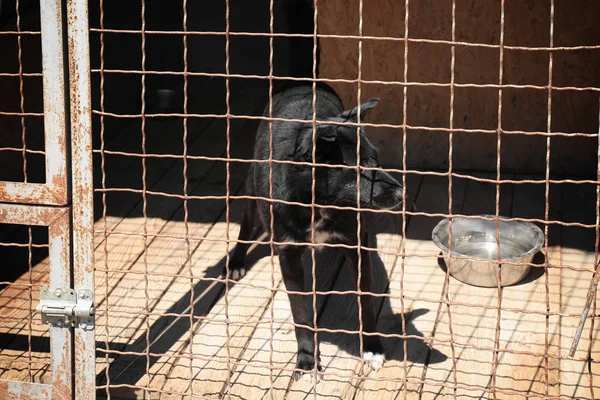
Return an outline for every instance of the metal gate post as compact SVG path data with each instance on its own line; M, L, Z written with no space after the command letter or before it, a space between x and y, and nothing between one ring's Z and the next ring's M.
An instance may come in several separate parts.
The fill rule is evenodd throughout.
M76 291L83 289L94 291L94 262L93 229L94 224L93 205L92 133L91 124L91 97L88 4L88 0L67 0L68 36L71 135L72 177L73 257L74 287ZM81 325L75 328L75 341L74 345L75 361L75 399L95 399L95 333L92 326L82 327Z

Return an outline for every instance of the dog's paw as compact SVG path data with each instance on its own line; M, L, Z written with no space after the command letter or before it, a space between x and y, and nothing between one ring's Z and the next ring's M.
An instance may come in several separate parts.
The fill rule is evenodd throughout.
M311 382L315 374L315 363L313 355L302 354L298 356L298 361L292 376L293 380L297 381L301 378L306 381ZM323 369L320 364L317 363L317 369L316 373L317 377L317 383L321 380L322 376Z
M308 382L312 382L315 375L315 373L314 369L309 371L305 370L300 371L296 370L293 374L292 377L294 381L297 381L301 379L304 381ZM323 373L323 368L319 365L317 370L316 377L316 382L318 383L321 381Z
M375 371L377 371L382 368L385 361L385 356L382 354L367 351L363 353L363 358L366 363Z
M312 372L305 372L301 373L301 376L293 379L297 381L301 378L304 382L305 381L312 384L314 376L314 371L310 371ZM322 372L320 367L318 372L317 370L316 379L316 383L319 383L322 379Z
M232 270L230 270L230 279L234 280L238 280L242 278L246 275L246 269L242 267L243 268L236 268Z
M231 262L229 266L229 279L234 280L238 280L242 278L246 275L246 268L242 265L235 263ZM223 272L224 275L228 274L226 268Z

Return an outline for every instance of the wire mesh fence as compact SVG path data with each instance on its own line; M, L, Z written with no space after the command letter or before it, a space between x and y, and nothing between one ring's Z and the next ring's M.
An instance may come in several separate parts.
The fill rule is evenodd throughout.
M597 391L598 350L595 300L576 354L568 356L598 257L600 196L598 192L600 49L592 17L599 8L592 2L465 2L363 2L272 1L166 2L147 0L131 3L97 0L90 2L90 25L95 187L96 387L99 398L323 398L594 398ZM27 79L41 80L41 69L28 71L22 58L22 40L40 35L21 27L16 13L16 28L0 32L0 39L17 40L15 68L0 73L14 87L15 107L0 111L0 126L15 127L2 137L13 141L0 148L3 173L22 174L0 179L45 183L45 176L32 177L30 157L44 157L44 149L30 144L27 118L42 118L42 109L27 110L27 99L42 99L26 89ZM430 236L440 219L460 217L473 221L490 220L494 225L491 264L499 265L495 288L474 287L453 278L449 266L474 257L454 255L447 266ZM347 202L319 199L324 175L353 176L348 185L353 191L388 174L402 187L403 203L392 209L372 209L360 190ZM44 283L44 262L35 261L37 245L31 230L21 244L10 234L0 248L28 249L27 272L16 280L7 279L1 293L11 298L4 310L28 311L37 288ZM529 221L542 229L545 243L531 262L501 260L500 223ZM352 162L319 158L318 131L324 125L356 135L350 145ZM286 126L306 126L310 134L308 157L278 157L274 140ZM334 88L348 110L358 107L356 120L327 118L316 111L322 83ZM44 337L29 313L26 320L12 323L26 335L24 379L35 380L35 337ZM282 116L281 92L305 84L309 106L301 117ZM324 369L309 369L305 380L295 381L298 342L295 331L320 345L307 351ZM261 203L263 236L247 238L240 231L248 203ZM304 288L289 288L279 262L287 253L303 263ZM352 236L335 240L322 236L324 224L336 219L352 225ZM280 234L279 226L301 214L310 222L301 239ZM502 270L514 265L532 268L525 280L504 287ZM243 277L231 275L236 246L249 246ZM268 195L247 190L246 175L267 165L260 181ZM364 349L375 338L381 339L385 362ZM269 137L261 158L252 150L259 130ZM285 181L279 171L306 171L307 180ZM382 99L364 120L361 109L372 96ZM305 304L309 319L298 322L293 302ZM370 141L379 149L379 160L364 160ZM285 185L307 194L302 198L280 195ZM373 307L377 329L370 331L367 309ZM359 266L370 260L371 270L351 267L355 256ZM22 300L9 295L23 282ZM21 369L7 359L6 374ZM454 247L452 223L447 243Z
M42 70L39 14L22 17L19 1L3 4L0 14L0 46L3 54L0 61L0 84L2 95L0 102L0 124L1 128L0 151L0 180L4 181L41 183L45 181L42 91ZM31 382L40 382L48 372L50 360L49 351L48 330L33 314L40 283L48 280L48 228L13 224L0 225L0 256L4 261L1 282L2 313L1 317L2 367L1 378Z
M40 298L41 286L48 284L55 287L65 287L64 282L69 277L70 237L70 216L66 209L50 207L2 204L0 219L3 228L12 229L10 239L3 239L1 247L4 265L9 266L3 276L6 280L2 282L2 333L2 392L5 397L48 398L54 393L69 397L71 371L68 365L71 355L70 331L63 329L49 328L33 314ZM21 234L24 225L26 235Z
M2 102L2 124L4 132L2 147L2 181L33 182L45 182L44 168L40 168L44 163L43 130L41 41L39 15L22 19L18 1L13 9L9 9L10 3L4 4L2 12L2 29L0 33L4 55L0 75L4 95ZM22 168L8 167L22 164Z
M2 59L0 76L4 95L2 100L1 121L4 132L1 147L2 156L0 190L0 200L4 202L63 205L67 204L66 167L65 92L62 35L62 17L59 3L28 1L6 1L2 7L1 28L2 49L7 55ZM45 20L44 25L39 22Z
M2 379L6 379L33 382L47 382L51 371L48 334L49 329L36 318L34 311L40 286L48 281L49 272L48 253L48 237L47 228L27 227L20 225L6 225L2 228L11 232L10 237L5 237L0 245L2 249L1 254L7 265L12 265L13 269L3 276L2 289L2 315L0 319L2 326Z
M100 48L100 61L91 71L98 83L100 102L93 108L101 139L95 151L103 184L95 190L102 215L96 226L97 278L100 283L98 388L104 395L173 396L245 398L327 395L339 398L384 397L502 397L566 398L594 396L594 327L574 358L566 356L597 255L597 169L565 175L552 168L556 140L585 139L597 153L597 129L553 124L553 101L562 103L559 93L584 92L593 95L593 109L600 89L594 79L582 85L570 79L554 82L556 59L567 53L600 50L598 43L564 44L555 37L555 3L544 5L544 43L521 45L505 25L515 26L515 2L494 4L496 37L487 43L469 40L464 8L473 8L458 1L445 3L448 32L427 38L411 33L425 5L389 5L391 17L365 10L362 0L342 5L345 17L327 17L337 6L310 4L312 29L296 32L278 31L275 2L254 5L265 20L263 30L244 27L238 18L245 6L228 1L209 7L184 3L159 8L161 14L180 16L178 22L162 22L151 3L142 2L138 17L109 22L109 3L100 2L98 23L91 31ZM500 272L496 289L473 288L453 279L429 239L435 222L446 216L482 219L481 214L490 214L489 220L534 222L544 229L544 245L523 285L503 287ZM388 167L365 165L274 158L272 139L266 160L251 154L255 132L262 123L274 138L283 123L332 124L316 115L317 82L333 85L349 110L379 90L400 100L379 113L380 118L332 123L374 131L384 146L381 157L397 157ZM322 204L315 200L316 170L357 170L355 188L371 173L392 172L406 190L406 201L396 210L369 210L361 204ZM323 371L311 370L312 381L295 383L296 344L293 331L307 327L293 321L289 295L306 295L312 317L308 328L320 345ZM358 211L365 217L356 223L369 233L367 243L343 243L318 243L320 213L338 213L343 210ZM360 297L365 297L339 251L341 247L372 259L377 332L365 332ZM277 118L273 103L282 82L312 85L313 109L301 118ZM306 202L274 196L274 189L286 183L272 178L280 165L311 170L312 195ZM305 248L306 292L287 289L279 269L278 251L301 244ZM282 205L307 209L313 224L304 242L277 237L275 226ZM267 233L259 240L237 240L245 202L267 203ZM465 135L485 135L494 156L486 171L473 172L463 160ZM285 40L302 40L310 63L302 74L275 73ZM539 93L545 111L544 124L538 129L514 116L516 97ZM446 102L446 122L434 111L431 125L418 122L410 95L423 99L427 89ZM528 54L543 55L547 80L517 78L507 62L517 63ZM462 116L469 91L486 91L489 122L468 124ZM446 154L436 170L412 161L428 150L444 155L438 148L415 146L414 134L436 134ZM510 146L516 136L536 138L529 152L544 163L521 174ZM387 363L376 373L363 364L363 344L371 335L383 338ZM242 188L248 166L270 165L265 181L270 196L256 196ZM242 279L227 279L233 248L252 244L248 262L253 265ZM480 67L481 79L465 76L465 53L495 67L495 77ZM423 82L412 71L427 68L426 62L449 71ZM109 60L110 43L136 51L129 59ZM421 52L426 44L440 49L440 59L423 60ZM109 93L134 96L136 106L122 107ZM373 46L389 46L374 68ZM376 17L392 19L396 23L374 31ZM126 81L137 90L123 94L117 83ZM242 53L244 44L257 53L256 60ZM575 236L587 244L572 245ZM161 51L149 45L161 42Z

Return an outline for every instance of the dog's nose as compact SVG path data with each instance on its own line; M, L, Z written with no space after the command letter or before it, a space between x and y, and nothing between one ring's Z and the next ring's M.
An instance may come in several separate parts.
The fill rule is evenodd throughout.
M399 187L394 190L394 195L395 199L399 202L403 201L404 197L404 189L403 187Z

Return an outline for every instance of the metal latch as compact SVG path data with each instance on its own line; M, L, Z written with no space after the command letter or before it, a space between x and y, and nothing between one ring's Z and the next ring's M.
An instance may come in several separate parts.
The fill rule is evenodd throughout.
M40 301L36 308L36 312L41 314L42 323L58 327L76 327L86 329L92 329L94 326L94 299L92 290L82 289L77 290L72 289L68 289L41 287L40 292Z

